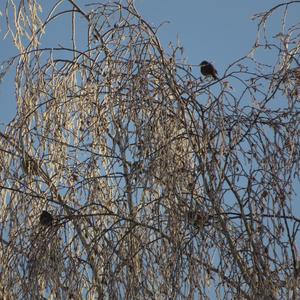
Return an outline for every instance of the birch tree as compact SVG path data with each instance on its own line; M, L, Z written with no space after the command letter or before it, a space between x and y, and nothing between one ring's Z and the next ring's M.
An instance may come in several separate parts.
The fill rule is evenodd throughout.
M296 186L299 193L300 23L289 23L289 11L299 9L299 1L288 1L254 16L258 25L256 42L245 56L229 64L225 70L219 70L218 79L201 76L199 65L191 65L185 59L182 47L173 42L166 50L160 42L158 27L151 25L140 15L132 1L94 3L84 6L73 0L46 3L36 0L9 0L6 7L7 37L11 38L19 54L2 63L1 79L10 69L15 71L15 98L17 109L15 117L0 134L1 201L0 220L0 293L2 299L299 299L300 295L299 216L296 212ZM271 36L268 29L270 17L277 20L277 34ZM262 53L269 55L271 63L261 62Z

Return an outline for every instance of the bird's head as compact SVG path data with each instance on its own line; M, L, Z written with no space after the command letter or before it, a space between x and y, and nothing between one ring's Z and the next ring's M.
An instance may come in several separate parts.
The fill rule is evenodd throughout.
M204 62L203 60L200 64L201 66L209 64L208 62L204 60Z

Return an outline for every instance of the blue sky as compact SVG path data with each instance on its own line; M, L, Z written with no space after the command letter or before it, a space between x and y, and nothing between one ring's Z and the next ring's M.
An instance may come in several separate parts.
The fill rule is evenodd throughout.
M256 24L250 20L251 15L268 7L267 3L276 2L274 1L240 1L236 0L222 1L212 0L206 1L192 0L188 1L168 0L161 1L157 0L145 1L147 0L136 0L137 6L148 21L154 24L158 24L164 21L171 21L162 27L161 36L164 42L168 40L176 41L177 34L185 49L190 62L195 64L205 58L214 62L220 67L224 66L239 57L244 55L253 44L255 38Z
M165 46L169 40L176 41L177 35L184 46L186 54L190 63L196 64L205 59L215 62L220 72L229 64L247 53L253 45L256 37L257 23L250 18L255 14L264 11L284 1L264 0L228 0L224 1L216 0L207 0L203 1L195 0L184 1L180 0L136 0L136 4L140 11L147 21L156 25L166 21L170 21L170 23L163 26L160 35ZM269 30L273 33L277 33L280 27L277 18L276 22L271 23ZM289 17L293 19L297 16L295 10L294 15Z

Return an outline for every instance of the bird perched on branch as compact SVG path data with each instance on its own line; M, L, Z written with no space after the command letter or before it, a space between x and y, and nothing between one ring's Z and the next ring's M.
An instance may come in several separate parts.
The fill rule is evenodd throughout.
M201 69L201 73L205 76L209 76L214 77L212 78L216 80L218 79L217 72L217 71L212 64L206 61L202 61L200 65Z
M44 226L51 226L53 223L53 219L54 219L52 215L47 211L43 210L40 216L40 224Z
M197 210L193 211L189 211L187 215L189 222L197 228L199 229L203 229L204 227L205 226L210 224L209 220L211 219L211 216L202 210Z

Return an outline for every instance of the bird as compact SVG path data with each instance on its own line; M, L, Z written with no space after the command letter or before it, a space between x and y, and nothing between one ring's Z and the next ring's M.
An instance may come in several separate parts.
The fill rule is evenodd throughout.
M217 71L212 64L206 61L202 61L200 65L201 69L201 73L205 76L209 76L213 77L213 79L217 80L218 78L217 73L218 75Z
M53 223L53 219L54 219L52 215L48 212L49 211L43 210L40 216L40 224L44 226L51 226Z
M192 225L199 229L203 229L204 226L209 225L209 223L210 215L201 210L197 210L199 211L189 211L187 215L188 219Z

